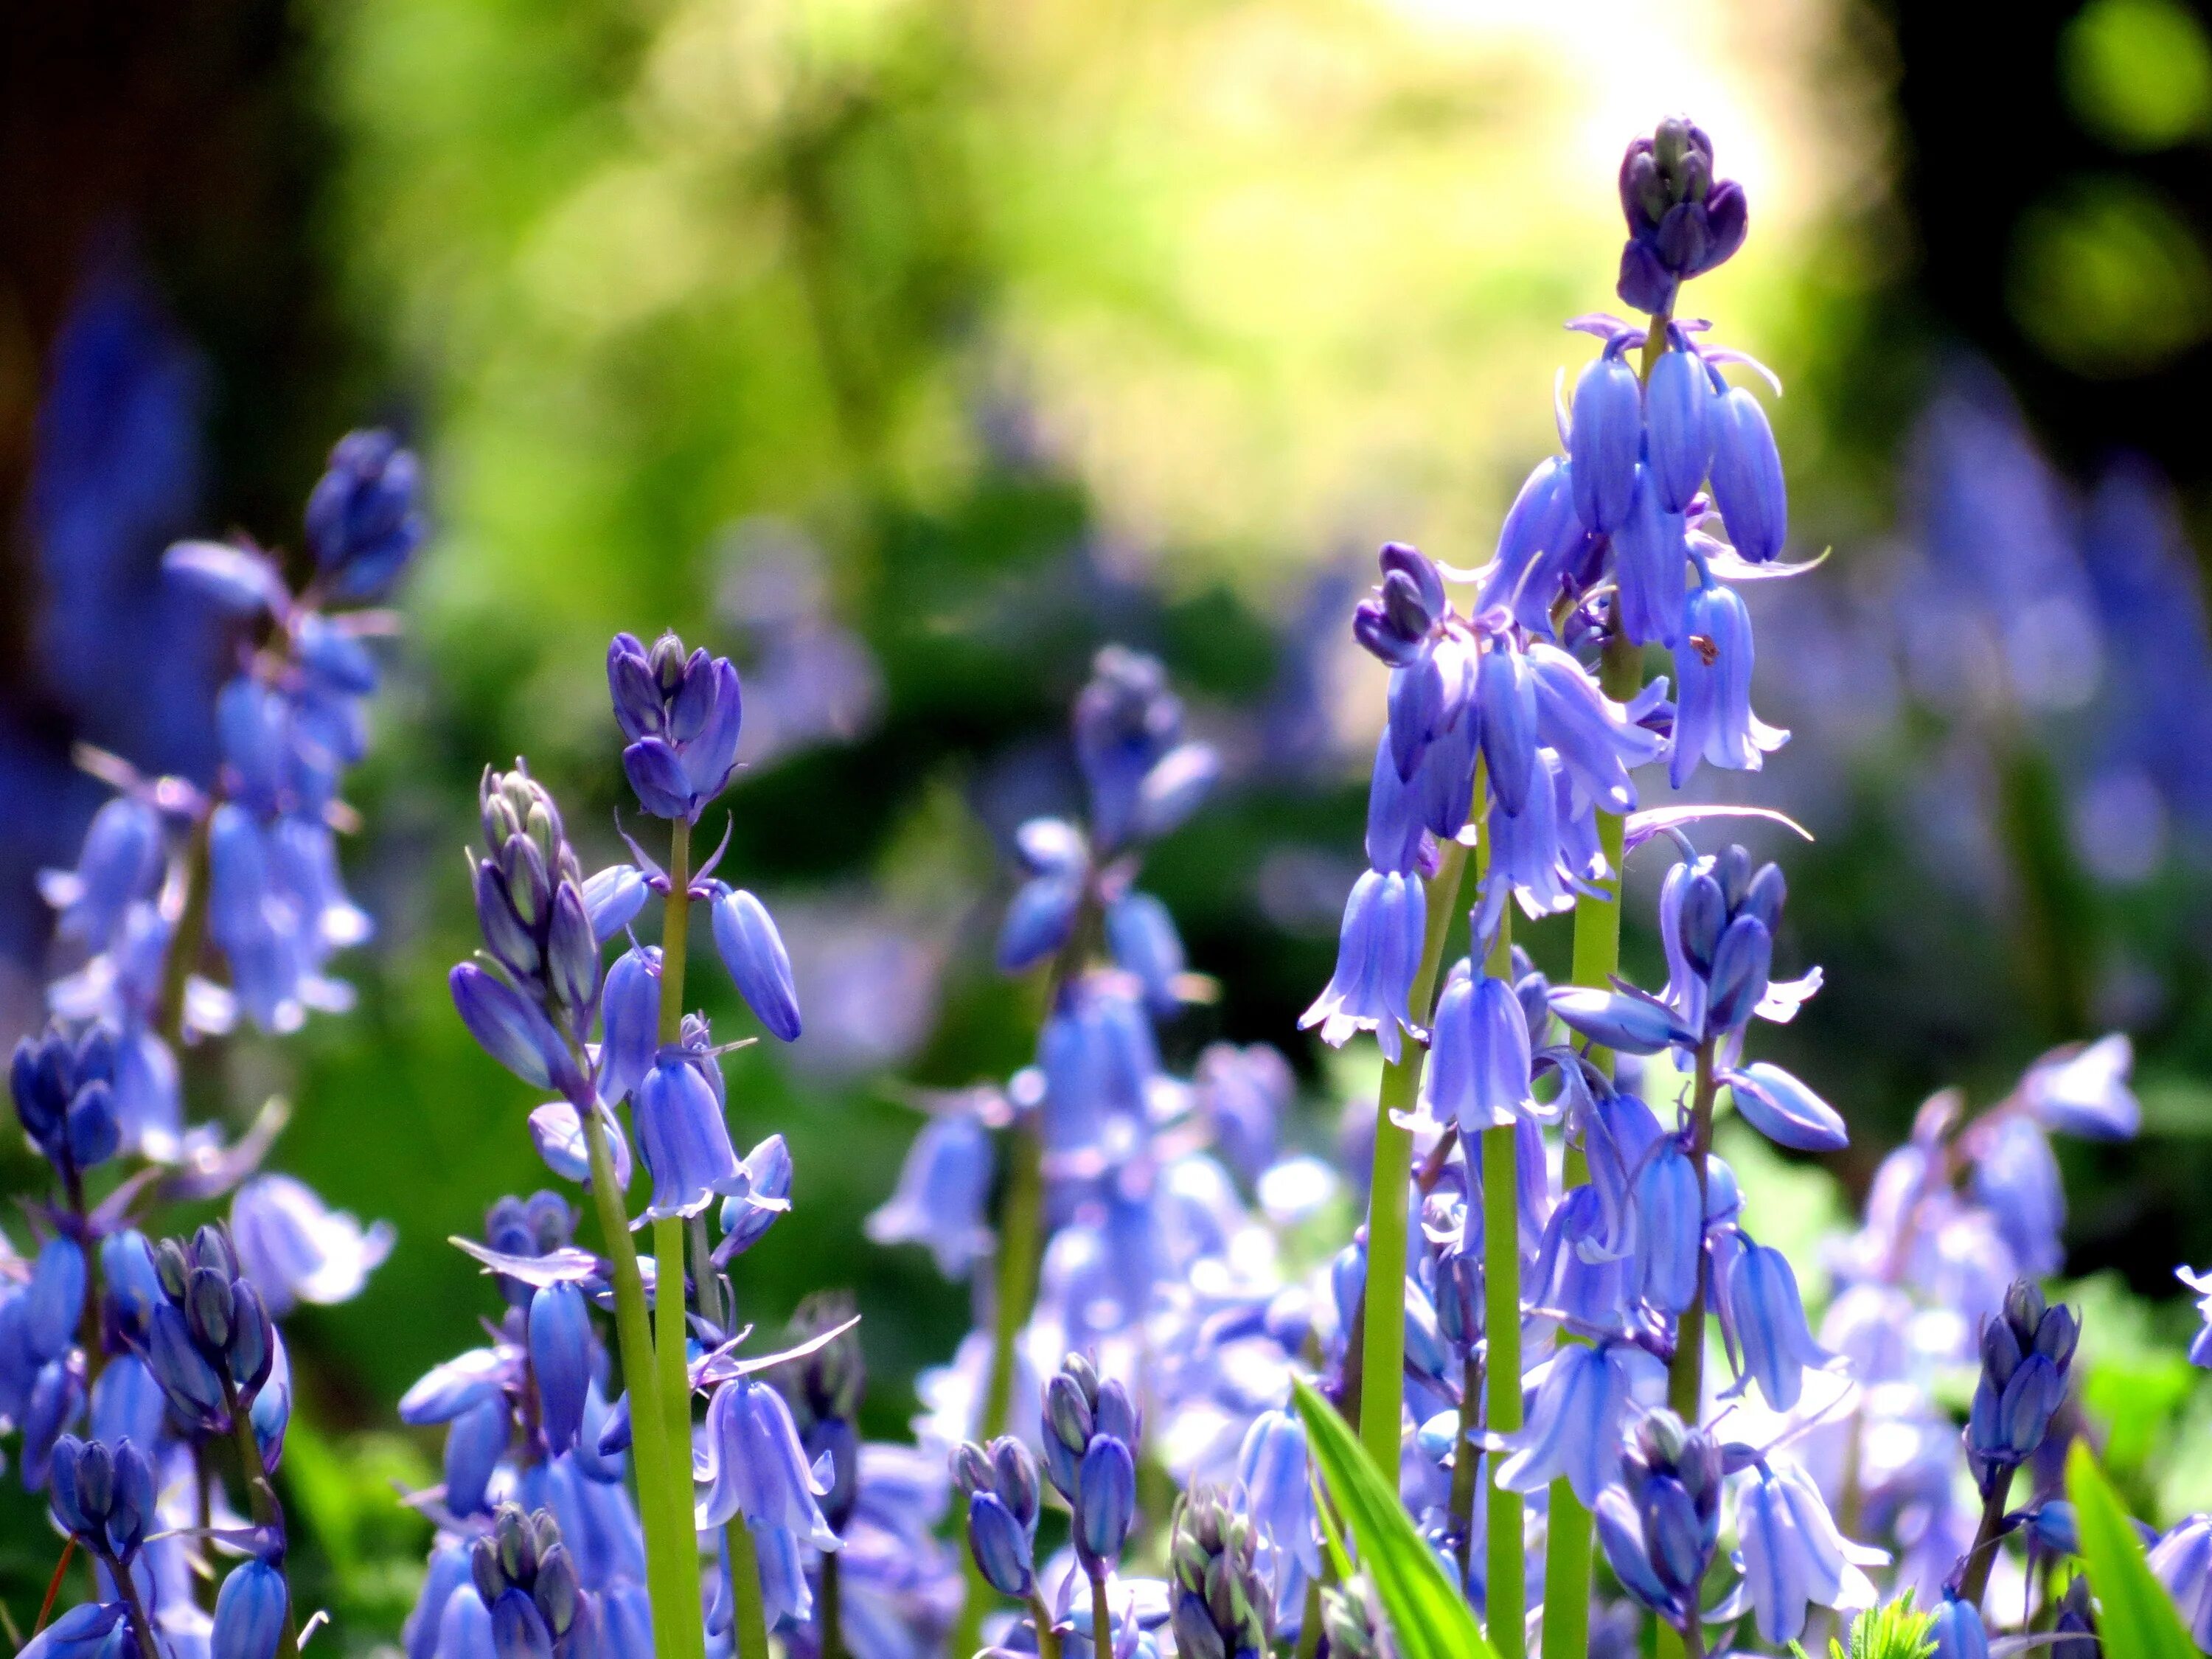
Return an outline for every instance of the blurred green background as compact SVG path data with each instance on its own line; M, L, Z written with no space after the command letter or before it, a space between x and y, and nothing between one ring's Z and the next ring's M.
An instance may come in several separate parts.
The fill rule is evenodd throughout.
M140 657L99 665L57 647L54 616L88 599L40 514L69 331L103 294L131 320L92 356L91 451L169 455L176 487L131 519L126 473L83 486L128 523L101 594L143 590L166 536L241 529L288 548L324 447L348 425L392 423L423 453L438 533L415 571L346 862L380 935L349 964L362 1004L282 1043L245 1037L192 1057L195 1104L240 1117L274 1091L299 1104L276 1162L402 1242L358 1302L296 1319L305 1410L286 1468L350 1648L395 1630L419 1535L389 1497L434 1450L390 1427L398 1392L472 1336L494 1298L445 1240L503 1192L545 1184L521 1127L531 1097L466 1039L443 981L474 938L461 861L481 766L527 754L592 857L613 860L626 798L601 666L609 633L675 628L746 671L749 739L726 872L771 900L799 963L808 1037L728 1064L739 1140L786 1133L799 1164L796 1210L744 1264L744 1311L773 1328L807 1288L850 1285L867 1320L872 1431L900 1431L915 1369L947 1355L968 1310L918 1251L866 1244L859 1219L888 1194L915 1119L911 1091L1001 1078L1029 1058L1035 993L988 969L1010 828L1069 795L1062 711L1100 641L1157 650L1230 763L1223 799L1157 853L1149 874L1222 994L1169 1033L1179 1061L1216 1035L1281 1043L1309 1079L1315 1144L1368 1065L1324 1066L1293 1024L1327 974L1357 844L1381 680L1351 652L1345 619L1383 538L1478 564L1518 477L1552 445L1553 375L1584 355L1561 320L1612 304L1620 147L1667 112L1693 113L1751 197L1753 240L1694 304L1778 371L1798 552L1835 551L1820 574L1760 598L1764 706L1801 739L1725 793L1797 810L1820 839L1791 849L1788 963L1824 963L1830 989L1775 1045L1846 1111L1856 1138L1802 1208L1841 1214L1924 1092L1954 1080L1986 1099L2044 1047L2119 1023L2136 1031L2150 1130L2136 1147L2068 1148L2074 1272L2163 1297L2174 1261L2212 1260L2212 1019L2204 830L2170 786L2151 854L2116 871L2084 839L2083 727L2033 707L1962 712L1888 672L1907 630L1889 580L1913 535L1923 406L1959 377L2001 377L2062 493L2129 450L2164 469L2191 525L2212 488L2201 391L2212 350L2212 53L2201 18L2169 0L2022 6L1968 40L1931 5L1498 0L182 0L26 15L0 62L0 493L19 526L0 570L0 1025L26 1028L52 965L28 872L69 859L94 797L67 774L74 738L190 767L191 731L158 735L126 694ZM2212 1405L2150 1346L2188 1323L2172 1309L2112 1314L2115 1373L2147 1399L2139 1469L2167 1416L2206 1426ZM20 1610L49 1563L27 1501L1 1499L0 1597ZM706 973L708 1012L744 1024ZM1563 969L1563 926L1532 945Z

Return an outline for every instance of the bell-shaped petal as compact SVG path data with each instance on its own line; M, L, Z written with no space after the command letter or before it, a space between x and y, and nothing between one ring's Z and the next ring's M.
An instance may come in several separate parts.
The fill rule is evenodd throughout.
M541 1421L549 1449L556 1456L574 1446L582 1423L595 1352L587 1297L580 1288L570 1283L556 1283L536 1290L528 1314L528 1339L532 1374L537 1382L541 1408Z
M1694 1166L1680 1143L1671 1134L1654 1142L1634 1180L1633 1193L1642 1299L1667 1313L1679 1315L1688 1308L1698 1291L1702 1267L1704 1237L1702 1203Z
M1496 556L1485 578L1476 605L1480 611L1505 606L1523 630L1544 638L1552 634L1551 607L1559 596L1562 572L1588 536L1575 507L1571 465L1565 457L1554 456L1540 464L1522 485L1501 527Z
M1016 890L1002 925L997 948L997 963L1003 972L1018 972L1057 953L1066 942L1080 905L1084 886L1084 876L1078 872L1033 875Z
M1698 1036L1682 1026L1672 1010L1653 998L1625 991L1610 992L1577 987L1553 988L1550 994L1550 1011L1573 1031L1601 1047L1635 1055L1656 1054L1669 1046L1695 1043Z
M1501 979L1474 975L1464 959L1455 968L1436 1006L1431 1064L1423 1085L1432 1116L1457 1122L1464 1135L1511 1124L1533 1108L1530 1043L1525 1013L1511 987Z
M1794 1408L1802 1396L1804 1369L1826 1365L1833 1358L1810 1334L1793 1270L1779 1250L1752 1243L1732 1235L1718 1264L1721 1309L1729 1331L1741 1353L1744 1381L1756 1382L1771 1408L1784 1413Z
M1537 779L1538 702L1534 677L1525 655L1498 644L1483 654L1478 672L1478 694L1480 711L1480 744L1488 787L1507 813L1516 816L1524 811L1528 793Z
M1632 643L1674 645L1683 634L1690 564L1685 520L1681 513L1665 510L1644 466L1635 469L1633 499L1613 539L1613 566L1617 588L1617 612L1623 633Z
M1750 698L1754 656L1753 629L1742 601L1734 590L1717 583L1697 587L1687 598L1682 634L1674 648L1677 703L1669 774L1671 785L1680 789L1702 761L1729 769L1759 770L1764 755L1782 746L1789 732L1760 721L1751 708Z
M273 1659L284 1632L289 1594L283 1570L269 1562L252 1558L231 1571L218 1593L209 1645L210 1659Z
M1136 978L1143 988L1147 1006L1162 1018L1171 1015L1182 1003L1176 985L1186 967L1185 951L1170 913L1161 901L1148 893L1131 890L1106 908L1105 930L1109 950L1116 965Z
M774 921L765 907L749 890L732 889L718 897L713 908L713 929L717 949L748 1006L770 1032L786 1042L795 1041L801 1033L801 1022L789 958Z
M2057 1049L2038 1060L2022 1079L2019 1091L2029 1110L2048 1127L2087 1139L2123 1139L2132 1138L2141 1124L2141 1108L2130 1086L2133 1046L2125 1034L2113 1033L2085 1046Z
M741 1164L737 1188L726 1199L719 1218L726 1237L714 1252L715 1263L721 1267L763 1238L776 1218L789 1209L794 1175L793 1163L783 1136L771 1135L751 1149Z
M494 1396L482 1400L453 1419L448 1427L443 1458L446 1506L458 1516L480 1513L488 1509L487 1490L496 1468L507 1447L511 1431L511 1414L504 1396Z
M2040 1279L2057 1272L2064 1259L2060 1234L2067 1211L2058 1165L2043 1127L2032 1118L2008 1114L1987 1123L1987 1133L1975 1137L1971 1190L1993 1217L2021 1273Z
M1779 554L1787 534L1787 494L1779 453L1764 409L1748 390L1737 386L1714 398L1708 407L1712 447L1711 474L1713 495L1738 555L1753 564L1769 562Z
M1373 1030L1386 1058L1395 1061L1401 1051L1400 1031L1417 1029L1407 1006L1424 941L1426 924L1426 893L1418 875L1370 872L1361 876L1347 902L1335 969L1328 986L1300 1019L1301 1030L1319 1026L1322 1041L1339 1048L1358 1030Z
M1619 1475L1624 1415L1640 1389L1653 1386L1662 1372L1656 1359L1631 1345L1607 1340L1591 1346L1563 1346L1548 1363L1525 1428L1508 1439L1513 1451L1498 1468L1498 1486L1505 1490L1526 1493L1539 1491L1563 1474L1585 1507L1595 1505L1601 1491Z
M1705 480L1712 451L1707 408L1714 397L1704 364L1692 351L1678 349L1666 351L1653 366L1646 390L1648 464L1661 507L1668 512L1684 512Z
M1185 822L1211 793L1220 775L1219 754L1211 744L1190 740L1169 750L1147 770L1139 787L1134 821L1135 834L1147 840L1167 835Z
M659 1048L661 952L657 947L638 946L623 954L607 972L601 998L602 1039L597 1059L596 1088L599 1099L611 1106L618 1103L641 1082Z
M1628 517L1638 459L1643 443L1643 392L1636 373L1616 347L1610 346L1580 374L1573 395L1569 447L1573 501L1583 525L1593 532L1609 533L1618 530Z
M586 878L581 892L595 939L603 945L618 936L643 909L652 893L642 874L635 866L622 863L600 871Z
M714 1064L711 1057L690 1058L681 1050L665 1049L638 1087L632 1113L640 1149L653 1182L653 1200L646 1213L653 1217L687 1216L702 1212L716 1194L734 1192L741 1177L740 1166L729 1137L722 1102L700 1067Z
M1848 1132L1839 1115L1792 1074L1766 1061L1719 1073L1719 1081L1729 1088L1737 1110L1752 1127L1779 1146L1803 1152L1836 1152L1849 1144Z
M740 1515L751 1522L785 1528L821 1549L836 1551L840 1543L821 1514L817 1498L828 1489L809 1465L787 1406L775 1389L750 1376L740 1376L720 1386L710 1401L702 1442L704 1464L700 1473L709 1486L697 1504L696 1523L701 1528L719 1528Z
M1571 654L1538 641L1531 646L1527 657L1536 684L1540 735L1544 744L1553 750L1582 797L1604 811L1623 813L1634 810L1638 797L1629 770L1658 758L1665 741L1630 718L1630 709L1609 698Z

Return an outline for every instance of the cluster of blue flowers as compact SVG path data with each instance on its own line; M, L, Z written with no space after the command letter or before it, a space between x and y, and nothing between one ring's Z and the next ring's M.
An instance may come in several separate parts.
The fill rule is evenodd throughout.
M255 1173L285 1119L279 1102L234 1142L213 1122L187 1126L179 1050L229 1030L241 1012L264 1032L295 1030L308 1010L344 1008L350 992L327 972L333 953L367 937L369 923L339 884L333 836L351 819L339 793L345 769L362 758L378 668L368 641L392 630L392 617L376 609L424 538L415 459L387 433L355 432L337 444L305 513L313 574L295 593L275 556L246 545L191 541L165 556L167 577L210 599L230 622L237 668L215 702L220 762L212 778L144 777L116 757L87 751L81 763L118 790L93 817L76 867L40 876L61 940L79 962L49 988L50 1025L16 1046L9 1079L18 1120L52 1171L49 1191L27 1207L37 1249L27 1261L9 1249L0 1299L0 1415L20 1433L17 1462L26 1488L46 1491L58 1530L94 1563L94 1595L38 1632L27 1651L259 1659L295 1650L305 1631L286 1581L287 1530L272 1485L293 1404L289 1365L277 1321L300 1305L349 1299L392 1248L391 1230L333 1212L295 1178ZM230 1195L229 1218L181 1238L149 1239L162 1206ZM210 1552L239 1561L223 1573Z

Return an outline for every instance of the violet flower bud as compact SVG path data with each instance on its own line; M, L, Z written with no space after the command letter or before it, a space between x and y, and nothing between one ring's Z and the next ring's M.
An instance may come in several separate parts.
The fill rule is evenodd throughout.
M210 1659L273 1659L284 1631L289 1590L282 1568L268 1561L253 1558L231 1571L218 1593L210 1643Z
M758 899L747 890L733 889L724 891L713 904L713 930L717 950L747 1005L774 1036L787 1042L797 1040L802 1029L789 958L772 917Z
M1643 390L1635 371L1624 359L1625 340L1616 339L1580 374L1573 395L1569 447L1571 487L1577 513L1584 528L1601 535L1620 530L1629 518L1643 437Z
M1787 494L1778 450L1763 407L1747 388L1723 389L1715 376L1715 396L1708 409L1712 448L1711 475L1714 498L1738 556L1753 564L1768 563L1779 554L1787 533Z
M353 600L373 599L388 589L428 533L427 525L418 507L419 463L387 430L368 429L349 433L332 448L326 470L310 493L305 513L305 530L322 579L337 597Z
M1685 511L1704 482L1713 449L1708 410L1715 396L1701 361L1692 351L1678 348L1664 352L1654 365L1646 389L1647 439L1650 474L1662 509L1674 514Z

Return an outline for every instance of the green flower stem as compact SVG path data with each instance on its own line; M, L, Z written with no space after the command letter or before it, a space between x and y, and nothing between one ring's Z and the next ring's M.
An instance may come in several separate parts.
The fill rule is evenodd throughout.
M821 1557L819 1588L817 1598L819 1635L819 1659L846 1659L842 1633L842 1606L841 1552L824 1552Z
M996 1267L992 1358L980 1431L985 1442L1005 1433L1010 1418L1017 1341L1032 1311L1042 1244L1044 1190L1041 1121L1033 1110L1017 1126L1011 1140L1012 1162Z
M683 1652L703 1659L705 1632L700 1613L699 1561L690 1476L692 1425L689 1375L684 1221L679 1217L655 1217L653 1225L656 1270L654 1367L668 1462L668 1546L672 1559L668 1570L671 1589L692 1610L682 1624ZM690 912L690 823L680 817L672 822L664 908L658 1037L664 1047L681 1038ZM764 1636L759 1646L738 1648L741 1659L769 1659ZM753 1595L758 1595L757 1565L749 1565ZM712 1268L703 1259L699 1264L702 1281ZM755 1561L748 1535L744 1559ZM664 1652L672 1651L665 1638L655 1644ZM738 1571L732 1550L732 1572Z
M1486 1358L1484 1408L1486 1426L1492 1437L1511 1434L1522 1426L1521 1318L1517 1150L1515 1128L1510 1126L1485 1128L1479 1136L1484 1228L1485 1331ZM1522 1498L1495 1484L1496 1459L1492 1460L1486 1492L1486 1634L1498 1659L1521 1659L1525 1650L1524 1609L1526 1576ZM1510 982L1511 917L1510 903L1503 908L1482 971ZM1488 872L1487 839L1477 853L1479 876ZM1477 813L1486 794L1478 773Z
M1472 1563L1472 1521L1480 1457L1473 1442L1481 1419L1483 1371L1471 1348L1462 1364L1462 1388L1448 1512L1459 1580L1464 1585Z
M256 1525L282 1533L284 1524L263 1462L249 1412L228 1376L218 1372L223 1399L240 1466L240 1480L248 1497L250 1512ZM296 1659L298 1650L297 1625L287 1566L284 1571L287 1598L286 1613L277 1647L277 1659ZM128 1586L128 1578L118 1571L112 1558L105 1558L118 1586ZM135 1619L143 1620L143 1611L137 1607L135 1595L129 1595Z
M1370 1183L1367 1287L1360 1341L1362 1386L1358 1426L1360 1441L1380 1470L1396 1469L1401 1454L1404 1351L1404 1267L1407 1236L1407 1189L1411 1171L1412 1135L1394 1119L1415 1110L1426 1051L1424 1044L1405 1038L1399 1060L1384 1064L1379 1094ZM1437 873L1427 885L1425 943L1407 1006L1426 1023L1447 934L1455 918L1468 849L1454 841L1442 846Z
M672 1495L688 1500L689 1480L679 1489L673 1485L641 1274L605 1128L596 1111L579 1109L584 1121L592 1174L592 1193L611 1270L623 1378L630 1396L633 1446L647 1564L647 1587L661 1650L672 1656L684 1655L685 1645L677 1632L698 1621L702 1648L703 1632L695 1589L688 1611L678 1569L684 1535L670 1528L674 1510Z
M98 1555L124 1600L128 1611L128 1617L142 1659L161 1659L161 1650L157 1642L155 1629L135 1582L111 1551L103 1545L96 1546ZM288 1609L287 1622L289 1627L290 1618Z
M1054 1628L1051 1613L1040 1594L1030 1598L1030 1615L1036 1632L1040 1659L1061 1659L1061 1641Z
M1698 1291L1679 1322L1674 1355L1669 1369L1668 1405L1686 1424L1696 1425L1702 1403L1702 1365L1705 1345L1706 1304L1702 1274ZM1707 1161L1711 1147L1715 1095L1715 1044L1708 1039L1697 1051L1692 1104L1690 1157L1697 1176L1701 1212L1706 1191Z
M748 1659L768 1659L769 1650L757 1550L749 1524L740 1516L725 1527L732 1589L733 1618L732 1636L736 1652ZM703 1642L703 1621L695 1619L692 1622L700 1628ZM665 1651L657 1641L656 1650Z
M1113 1653L1113 1628L1107 1589L1107 1575L1103 1568L1090 1573L1090 1580L1092 1625L1092 1650L1095 1655Z
M1316 1659L1322 1634L1322 1583L1318 1577L1309 1583L1305 1592L1298 1639L1296 1647L1294 1659Z

